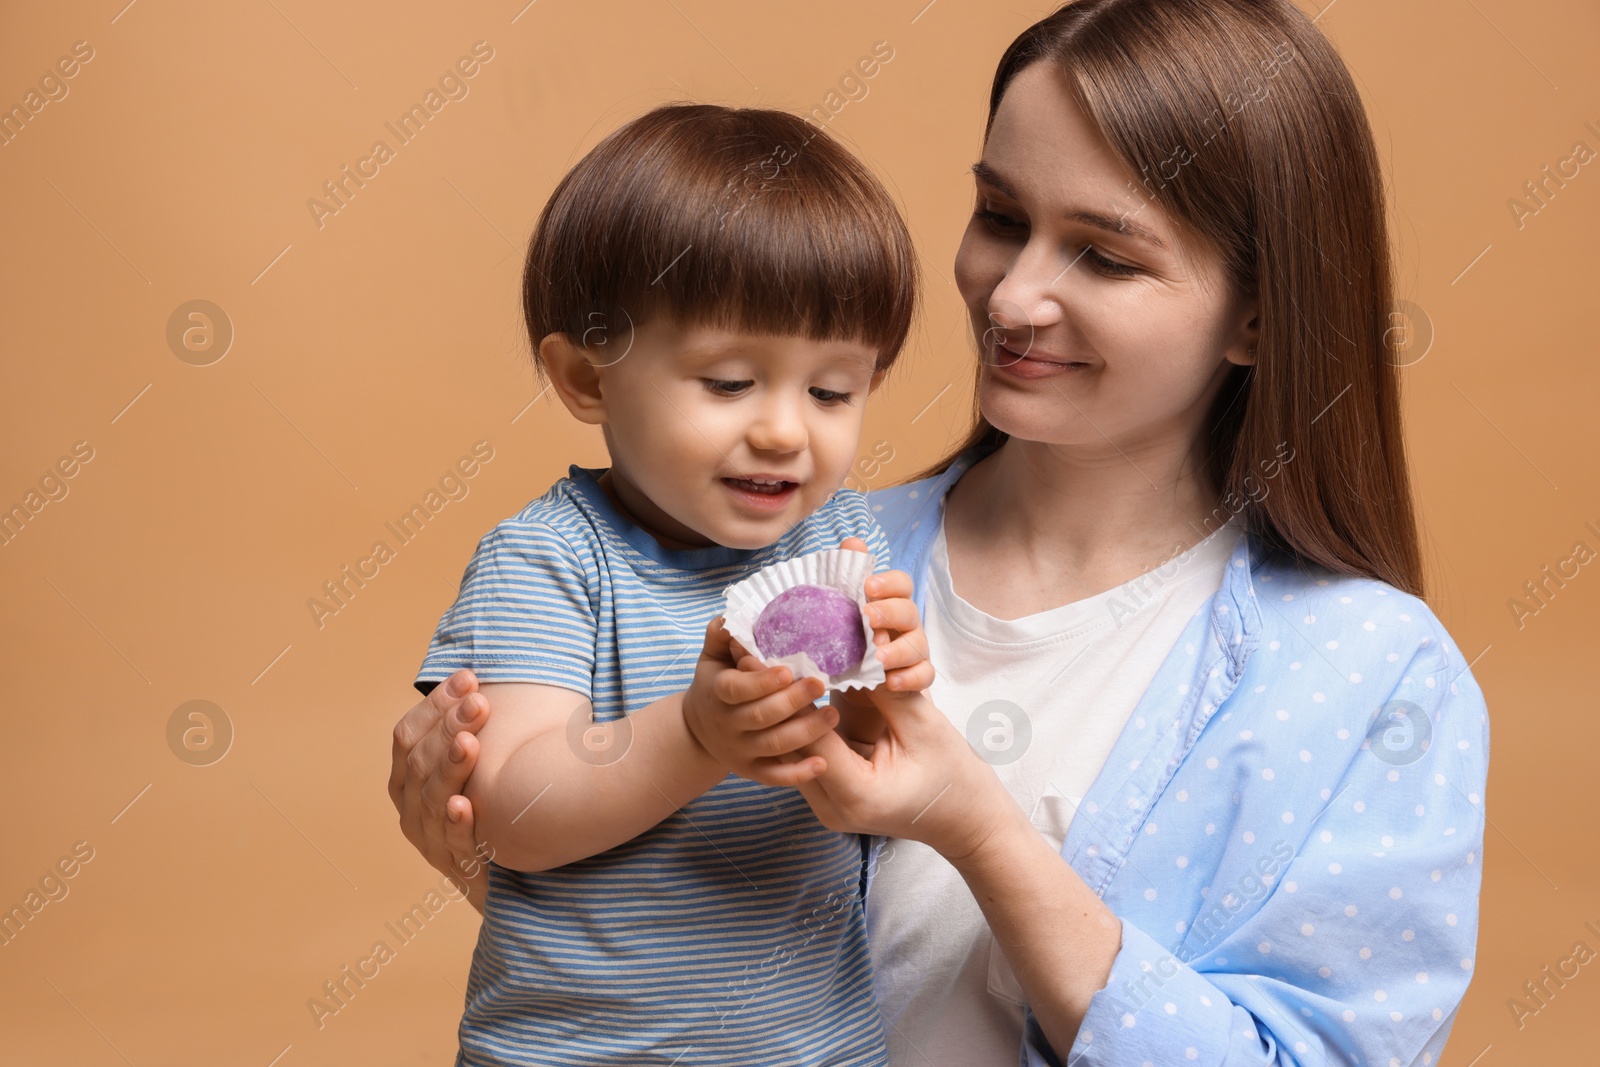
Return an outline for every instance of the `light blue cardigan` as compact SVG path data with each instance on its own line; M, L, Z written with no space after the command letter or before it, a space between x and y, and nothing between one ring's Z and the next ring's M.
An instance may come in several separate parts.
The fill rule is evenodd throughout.
M1197 612L1156 674L1072 821L1061 855L1122 920L1122 943L1106 987L1094 996L1075 1043L1065 1055L1051 1048L1029 1012L1019 1064L1085 1067L1401 1064L1436 1063L1472 973L1481 871L1488 730L1484 697L1450 636L1424 602L1378 581L1343 577L1302 565L1241 540L1219 590ZM911 574L923 610L929 557L947 490L986 450L974 448L939 476L867 494L890 540L893 566Z

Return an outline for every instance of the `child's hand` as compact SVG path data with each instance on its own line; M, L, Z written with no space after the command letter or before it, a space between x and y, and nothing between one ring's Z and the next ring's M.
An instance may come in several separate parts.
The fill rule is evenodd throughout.
M817 755L796 759L794 754L834 728L840 718L832 706L813 706L826 689L820 679L795 679L787 666L765 668L739 648L746 670L735 665L735 643L718 617L709 625L694 679L683 698L683 716L691 734L706 752L740 776L771 786L794 786L814 778L826 769L826 761Z

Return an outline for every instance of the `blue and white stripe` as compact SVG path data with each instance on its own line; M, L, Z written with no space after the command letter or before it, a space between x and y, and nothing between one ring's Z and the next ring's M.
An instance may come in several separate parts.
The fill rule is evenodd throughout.
M861 840L823 829L797 792L730 777L634 841L551 872L521 873L492 865L486 910L469 977L458 1064L813 1064L852 1065L885 1063L880 1017L874 1002L861 895ZM863 537L882 571L890 566L888 544L860 493L844 490L778 541L762 549L666 549L617 511L595 479L603 472L574 466L549 491L485 535L468 565L458 599L441 619L415 683L425 693L456 669L469 666L483 682L523 681L563 686L590 697L597 722L613 721L689 686L707 623L720 612L725 588L770 563Z

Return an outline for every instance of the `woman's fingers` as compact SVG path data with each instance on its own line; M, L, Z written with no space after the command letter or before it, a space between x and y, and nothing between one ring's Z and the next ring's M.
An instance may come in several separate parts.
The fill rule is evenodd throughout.
M764 759L756 761L750 775L753 780L766 785L778 787L798 787L813 781L826 771L826 762L821 756L809 756L798 760L788 761L777 759Z
M925 659L908 667L887 671L885 684L893 691L919 691L929 689L935 680L935 673L931 663Z
M476 680L470 671L462 670L452 675L409 709L395 725L392 734L391 773L388 786L391 799L398 808L403 802L409 757L419 740L433 730L442 715L447 714L461 695L476 688Z
M909 667L928 660L927 640L923 631L918 630L895 638L886 643L879 644L876 649L876 654L886 671Z
M481 913L487 896L488 876L486 863L480 857L475 835L475 822L472 806L465 796L456 795L448 799L444 825L445 842L455 873L454 880L465 888L469 903Z
M420 795L420 806L425 821L430 825L444 820L449 797L463 793L466 782L475 766L479 750L478 740L474 734L464 729L455 734L446 750L446 757L440 760L422 787Z
M808 747L808 752L822 758L826 764L826 769L808 788L815 788L825 797L826 805L835 817L854 825L868 825L855 809L873 771L872 763L836 733L831 732ZM824 813L808 795L808 800L821 818ZM825 824L840 828L824 819Z
M469 878L468 872L474 871L478 863L478 845L475 835L475 819L472 804L464 795L453 795L447 801L444 823L444 843L450 853L455 866L464 880Z
M439 764L447 758L447 753L457 733L463 730L476 733L487 720L487 699L475 690L458 697L447 698L447 710L435 720L433 726L415 743L407 757L407 791L418 790L433 775Z
M910 632L920 630L921 626L920 614L912 600L902 596L886 599L875 599L868 602L866 612L869 623L876 629L883 629L898 632Z
M908 573L901 570L890 570L870 576L865 583L865 591L869 600L876 604L880 599L893 598L904 598L908 600L913 596L914 585Z

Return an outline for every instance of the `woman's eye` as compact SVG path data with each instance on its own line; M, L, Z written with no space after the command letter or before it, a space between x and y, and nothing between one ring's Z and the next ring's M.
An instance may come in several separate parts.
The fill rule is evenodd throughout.
M1084 256L1096 270L1104 274L1120 277L1126 277L1138 273L1138 268L1108 258L1099 253L1093 245L1085 246Z
M980 208L974 212L975 217L981 219L996 233L1011 234L1026 229L1026 224L1015 218L987 208Z
M750 381L738 381L707 379L702 379L706 389L716 395L729 396L736 395L754 383Z
M809 391L817 399L825 403L832 404L841 402L850 404L852 394L847 392L841 392L817 388L813 388Z

